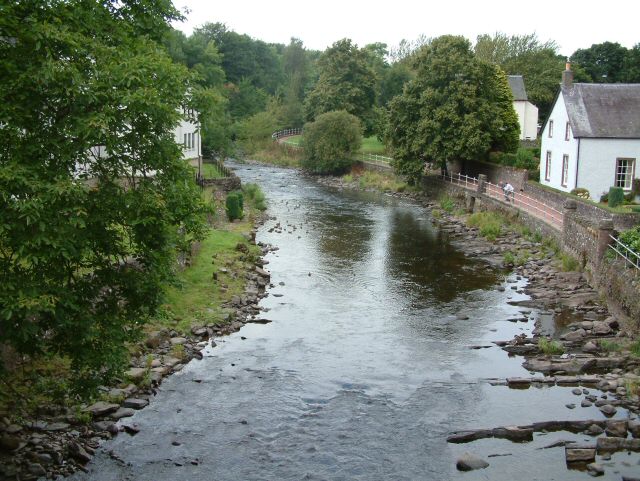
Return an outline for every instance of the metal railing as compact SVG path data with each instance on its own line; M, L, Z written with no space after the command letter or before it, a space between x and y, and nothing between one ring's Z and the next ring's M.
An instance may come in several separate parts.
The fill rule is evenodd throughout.
M520 192L511 191L507 195L501 186L489 182L485 182L483 192L487 196L512 206L546 222L548 224L560 230L562 229L564 218L564 214L560 211L549 205L535 198ZM470 190L477 190L479 182L477 178L471 177L457 173L448 173L441 176L443 180Z
M564 218L564 214L560 211L551 206L546 204L535 198L520 192L512 192L506 193L501 186L487 182L485 192L488 196L505 202L536 217L557 228L562 229Z
M613 242L609 244L609 248L616 253L616 257L622 257L626 263L640 270L640 255L626 245L620 241L614 236L610 235L610 238Z
M287 137L298 135L301 135L303 130L302 128L295 128L291 129L287 129L279 130L273 133L272 135L272 139L274 140L278 140L282 138Z
M471 177L458 173L447 173L442 176L444 180L457 185L462 186L468 189L477 189L478 183L478 178Z
M393 158L388 157L376 154L367 153L363 152L359 152L356 156L356 159L361 161L381 164L388 165L393 161Z

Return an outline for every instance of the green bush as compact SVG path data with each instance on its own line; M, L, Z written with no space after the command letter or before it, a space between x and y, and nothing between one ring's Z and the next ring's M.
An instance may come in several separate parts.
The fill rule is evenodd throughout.
M235 191L228 194L226 200L226 211L229 221L233 221L237 219L241 219L243 216L243 198L240 192Z
M493 241L500 235L503 223L503 219L495 213L485 212L478 212L473 214L468 218L467 223L470 227L476 227L479 229L479 233L488 240Z
M523 168L529 170L536 170L540 164L536 160L533 153L530 149L519 148L516 154L516 160L515 165L519 168Z
M543 353L547 355L558 355L564 353L564 349L563 345L559 342L554 340L549 340L546 338L540 338L538 342L538 346Z
M265 195L260 186L254 183L250 183L243 186L243 191L252 202L253 206L257 209L263 211L267 209Z
M619 240L633 251L640 253L640 225L623 232L619 236Z
M455 204L454 200L450 197L445 195L440 200L440 206L445 212L449 213L453 212L454 208L455 208Z
M336 174L344 172L350 168L354 162L353 158L355 153L360 149L362 142L361 124L357 117L343 110L328 112L318 116L315 121L304 125L305 134L303 140L304 156L301 162L302 167L314 173L321 174Z
M507 166L516 166L517 160L516 154L512 153L504 153L501 158L501 164Z
M608 203L609 207L616 207L620 205L624 202L624 193L622 188L618 187L611 187L609 191L608 198Z

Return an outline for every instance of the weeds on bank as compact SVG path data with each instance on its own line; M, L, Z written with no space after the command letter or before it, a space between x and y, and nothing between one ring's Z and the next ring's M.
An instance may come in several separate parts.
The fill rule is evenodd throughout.
M300 167L300 161L303 154L303 150L284 146L276 142L269 141L269 142L259 149L246 157L248 157L256 161L283 167Z
M559 342L554 340L550 340L546 338L540 338L538 342L538 347L544 354L549 355L559 355L564 353L564 349L563 345Z
M241 187L244 193L255 209L262 211L267 210L266 198L264 193L258 184L253 183L249 183Z
M350 173L343 176L342 179L345 183L352 183L357 182L359 188L365 190L375 190L385 192L403 192L409 189L408 184L395 174L353 169Z
M506 251L503 256L504 263L508 265L521 266L525 265L531 258L532 256L531 252L527 249L522 249L515 254L511 251Z
M444 211L448 213L452 213L454 210L456 206L454 201L450 196L446 195L445 195L440 198L439 202L440 208Z
M578 261L572 256L568 254L564 253L560 253L558 256L560 260L562 270L566 272L572 271L576 271L580 270L580 265Z
M613 341L607 340L601 340L599 343L599 347L603 350L608 352L612 352L619 351L622 347L617 343Z
M467 225L471 227L475 227L479 229L479 233L489 241L494 241L502 232L502 228L504 224L504 219L498 214L491 212L476 212L467 218Z
M630 345L630 351L632 355L636 357L640 357L640 340L636 341Z

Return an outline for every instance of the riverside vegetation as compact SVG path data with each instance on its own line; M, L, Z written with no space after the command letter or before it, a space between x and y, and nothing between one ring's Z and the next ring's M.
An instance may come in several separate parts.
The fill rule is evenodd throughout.
M228 223L222 196L207 188L202 195L213 204L209 216L209 228L201 241L193 246L192 253L178 270L174 281L163 288L164 301L155 316L147 322L138 341L127 345L129 370L118 376L115 383L87 393L87 397L81 399L72 389L74 375L68 358L51 354L46 358L22 358L2 380L0 395L0 468L2 479L32 479L46 475L69 474L88 462L101 439L108 439L122 430L135 434L136 426L114 424L120 419L133 415L134 411L147 405L162 377L178 370L191 359L201 357L200 351L210 337L236 331L250 316L258 313L256 303L269 275L261 269L261 256L269 247L254 245L254 229L264 218L265 200L263 192L256 184L244 185L245 203L244 219Z

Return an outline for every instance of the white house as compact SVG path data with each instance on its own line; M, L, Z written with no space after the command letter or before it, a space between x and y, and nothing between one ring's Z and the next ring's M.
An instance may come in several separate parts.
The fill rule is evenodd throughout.
M183 146L183 158L189 161L193 166L197 166L201 158L201 139L199 127L197 121L197 113L192 109L188 110L183 107L183 117L175 130L175 139L176 143ZM187 120L190 118L196 119L194 121Z
M573 83L573 75L567 63L567 69L563 72L561 88L556 98L552 111L543 128L541 136L540 183L567 192L577 188L588 189L591 198L596 201L613 186L621 187L627 192L631 191L633 179L638 178L636 162L640 157L640 84L593 84Z
M509 75L508 80L513 96L513 105L518 117L520 128L520 140L533 140L537 139L538 108L530 102L528 100L523 78L521 75Z

